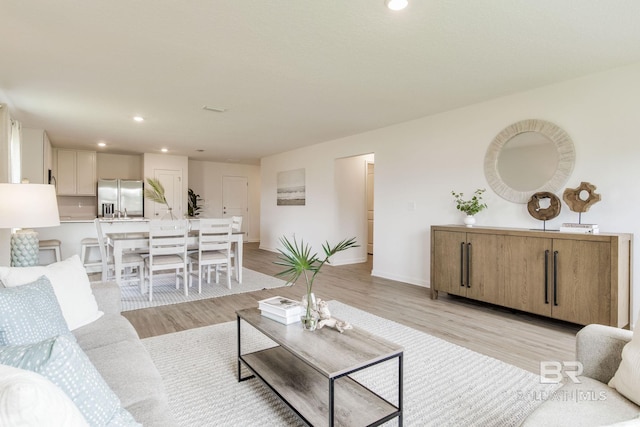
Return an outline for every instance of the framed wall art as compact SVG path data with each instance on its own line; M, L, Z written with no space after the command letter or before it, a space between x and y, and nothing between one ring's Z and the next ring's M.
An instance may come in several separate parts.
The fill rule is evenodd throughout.
M277 177L277 206L304 206L306 203L305 170L306 169L298 169L294 170L278 172Z

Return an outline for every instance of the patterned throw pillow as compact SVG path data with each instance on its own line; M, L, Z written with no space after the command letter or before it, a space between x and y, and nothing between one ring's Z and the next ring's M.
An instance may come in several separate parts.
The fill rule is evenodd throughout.
M0 347L0 363L32 371L42 375L60 388L73 402L87 421L92 426L139 426L130 414L123 409L118 398L110 389L88 358L76 343L66 336L59 336L31 345Z
M12 288L0 288L0 345L15 345L35 343L59 335L65 335L75 340L68 328L63 316L52 286L48 279L43 276L32 283Z
M30 283L42 276L46 276L50 281L52 285L63 315L66 321L69 330L73 331L100 318L104 313L99 310L84 266L78 255L74 255L62 261L45 266L21 267L6 267L0 266L0 280L5 287L14 287Z
M61 427L68 426L83 427L88 425L77 408L66 394L58 387L42 376L33 372L0 364L0 426L38 426Z

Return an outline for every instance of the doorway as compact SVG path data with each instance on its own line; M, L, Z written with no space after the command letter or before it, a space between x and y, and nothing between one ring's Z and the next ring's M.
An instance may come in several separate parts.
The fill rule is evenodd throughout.
M245 240L248 233L248 177L230 176L223 176L223 190L222 194L223 208L223 217L226 218L237 216L242 217L242 226L241 231L245 233Z
M175 170L155 169L154 172L155 179L161 183L165 190L165 196L168 206L172 207L173 216L176 218L183 218L184 214L183 210L182 183L182 172L179 170ZM159 203L153 203L153 217L158 218L163 218L168 212L167 206Z
M373 253L374 249L373 236L373 219L374 215L373 190L373 172L374 154L361 155L336 159L335 166L336 217L337 221L336 234L343 237L354 237L361 247L342 256L336 256L336 262L345 264L349 263L366 262L368 258L368 253Z
M366 160L366 193L367 217L367 255L374 255L374 162L371 160Z

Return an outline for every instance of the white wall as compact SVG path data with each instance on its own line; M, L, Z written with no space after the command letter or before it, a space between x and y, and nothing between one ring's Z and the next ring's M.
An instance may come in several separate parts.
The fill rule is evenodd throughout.
M428 285L430 225L462 222L461 214L455 209L451 191L470 193L477 188L488 188L485 199L490 207L477 216L478 225L535 228L542 224L528 215L526 205L505 201L490 190L483 172L483 160L490 141L505 127L522 119L543 119L557 124L570 135L576 147L576 165L566 187L575 187L585 180L595 185L603 200L583 215L583 222L598 223L602 231L640 233L638 189L637 184L640 180L638 132L640 113L637 103L640 98L640 63L630 66L499 98L483 103L262 159L262 195L261 248L276 249L279 235L295 233L306 238L316 249L324 239L341 239L339 223L334 216L338 200L335 178L335 159L365 153L375 153L375 238L374 275L421 285ZM302 167L307 171L307 205L303 207L276 206L276 172ZM557 228L563 222L577 222L577 215L563 205L561 215L546 225ZM640 309L640 277L636 276L633 287L633 314ZM633 268L640 272L640 255L634 255Z
M204 204L200 217L222 218L223 214L222 183L224 176L241 177L246 177L248 182L248 213L244 220L244 226L247 233L246 240L252 242L257 242L260 238L260 199L261 187L260 166L189 160L189 175L188 180L190 188L204 199Z

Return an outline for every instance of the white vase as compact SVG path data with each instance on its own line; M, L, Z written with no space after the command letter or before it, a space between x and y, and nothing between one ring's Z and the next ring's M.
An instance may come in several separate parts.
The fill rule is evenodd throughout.
M464 223L466 226L467 227L473 227L473 226L476 222L476 220L474 216L472 215L466 215L466 216L464 219Z

